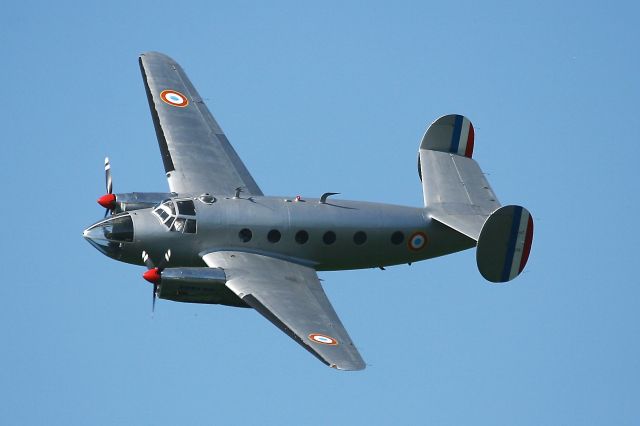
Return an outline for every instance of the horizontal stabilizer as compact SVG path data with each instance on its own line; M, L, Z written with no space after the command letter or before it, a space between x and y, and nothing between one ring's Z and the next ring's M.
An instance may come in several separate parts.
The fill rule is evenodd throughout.
M487 217L501 205L476 161L472 159L442 152L420 149L420 161L423 178L424 203L429 210L431 216L439 221L476 240Z
M520 206L511 205L502 207L491 214L485 223L478 239L476 257L478 269L484 278L491 282L498 283L510 281L521 273L527 263L533 239L533 220L528 210Z

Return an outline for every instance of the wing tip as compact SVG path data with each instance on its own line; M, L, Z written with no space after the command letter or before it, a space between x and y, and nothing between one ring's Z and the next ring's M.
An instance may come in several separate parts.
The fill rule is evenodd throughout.
M366 365L363 361L362 363L344 364L339 365L335 364L328 365L332 368L341 371L361 371L365 369Z
M159 59L173 64L177 64L177 62L172 58L166 54L156 51L148 51L140 54L139 53L139 57L141 60L144 56L145 59Z

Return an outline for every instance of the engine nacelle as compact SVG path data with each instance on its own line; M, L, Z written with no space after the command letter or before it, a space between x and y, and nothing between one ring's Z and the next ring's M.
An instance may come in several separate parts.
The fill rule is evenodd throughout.
M115 194L116 198L115 205L115 213L118 213L126 211L130 211L153 207L176 194L166 193L153 193L133 192L131 193L121 193Z
M226 276L223 270L219 268L197 267L184 267L182 268L167 268L162 271L157 294L159 298L181 302L194 303L219 304L240 307L248 307L242 300L225 285L226 281Z

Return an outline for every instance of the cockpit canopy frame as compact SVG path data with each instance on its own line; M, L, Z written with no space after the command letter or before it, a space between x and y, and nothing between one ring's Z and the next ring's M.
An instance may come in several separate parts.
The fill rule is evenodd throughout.
M189 234L197 234L197 229L196 212L194 200L191 198L183 198L179 199L167 199L162 201L159 205L154 208L152 212L167 229L168 231Z

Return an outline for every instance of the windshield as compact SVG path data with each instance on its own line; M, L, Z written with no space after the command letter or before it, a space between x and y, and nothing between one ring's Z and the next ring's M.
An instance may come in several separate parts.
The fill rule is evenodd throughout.
M191 234L195 234L197 229L195 205L192 199L173 200L169 199L164 201L153 210L154 214L169 231Z

